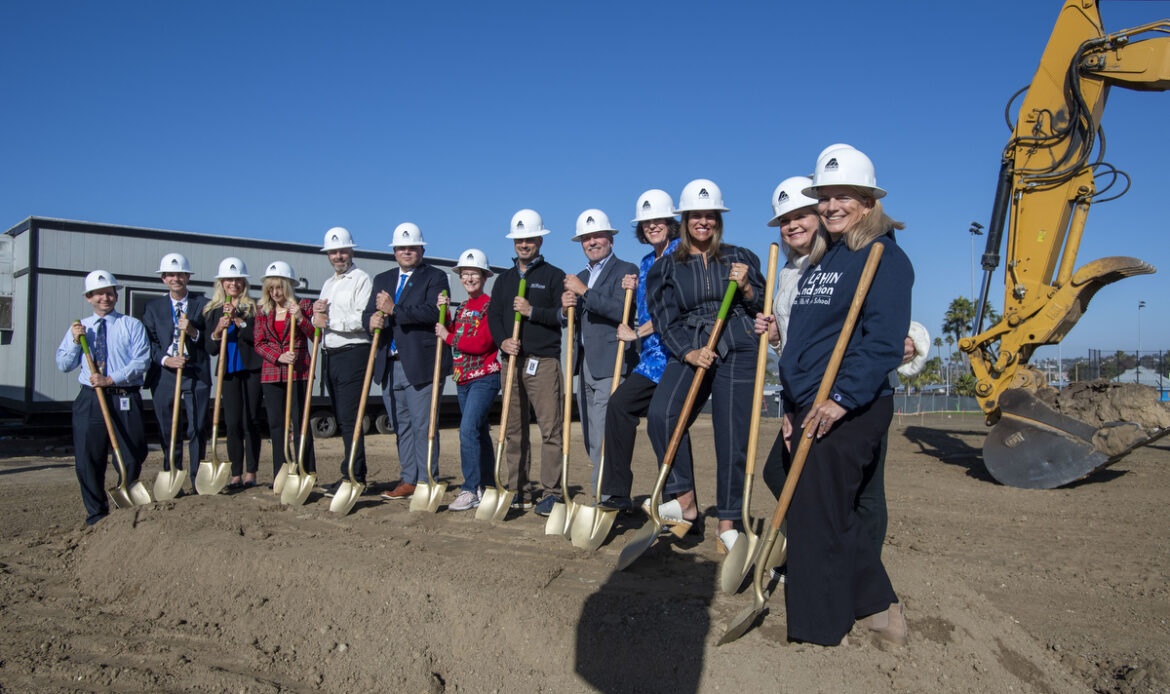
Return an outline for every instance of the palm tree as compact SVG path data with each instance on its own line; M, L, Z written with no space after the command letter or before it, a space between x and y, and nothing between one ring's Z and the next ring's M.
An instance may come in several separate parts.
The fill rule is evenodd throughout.
M944 317L942 328L942 333L953 335L956 341L967 335L970 331L975 317L975 310L971 301L965 297L960 296L953 300Z

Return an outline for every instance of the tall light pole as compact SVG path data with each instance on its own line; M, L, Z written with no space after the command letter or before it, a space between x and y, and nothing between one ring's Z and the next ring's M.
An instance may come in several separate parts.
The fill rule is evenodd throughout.
M1139 300L1138 304L1137 319L1137 335L1138 339L1137 358L1135 381L1136 383L1140 383L1140 371L1141 337L1141 310L1146 306L1146 302L1143 300Z
M969 231L971 242L971 300L974 306L977 299L974 295L974 282L975 272L974 249L974 243L975 237L983 235L983 225L977 222L972 222Z

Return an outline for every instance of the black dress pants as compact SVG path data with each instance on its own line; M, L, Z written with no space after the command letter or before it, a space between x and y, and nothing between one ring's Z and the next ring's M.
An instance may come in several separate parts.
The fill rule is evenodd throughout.
M72 406L72 422L76 472L80 486L83 504L87 513L86 523L92 525L110 512L105 486L105 474L111 451L109 438L96 390L83 386ZM148 454L143 424L141 395L137 390L126 392L112 392L105 395L115 431L128 485L138 480L142 463Z

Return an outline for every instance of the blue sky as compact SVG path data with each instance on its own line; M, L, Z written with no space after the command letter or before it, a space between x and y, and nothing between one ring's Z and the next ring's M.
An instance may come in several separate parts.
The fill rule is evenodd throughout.
M509 261L508 222L516 209L534 207L554 232L545 241L546 258L570 271L582 266L582 250L569 241L577 214L589 206L604 209L623 231L615 238L618 255L634 261L645 252L628 229L636 197L647 188L663 188L676 197L688 180L704 176L720 184L727 204L726 239L767 256L770 192L783 177L811 172L817 152L834 141L852 143L874 159L888 212L909 225L898 237L915 264L914 316L936 333L950 299L971 293L970 221L988 222L1000 152L1009 135L1002 112L1007 98L1031 79L1060 6L1058 2L611 3L155 2L75 2L8 0L0 5L0 84L6 97L0 116L0 227L7 228L30 215L316 243L330 226L347 226L363 248L383 247L399 221L419 223L431 254L452 257L468 246L481 247L495 264ZM1142 347L1169 348L1170 247L1165 207L1170 149L1164 125L1170 118L1170 95L1113 90L1105 115L1108 160L1134 177L1133 189L1122 199L1093 207L1078 265L1108 255L1135 255L1162 269L1158 275L1132 278L1103 289L1064 344L1063 356L1137 347L1137 302L1143 299ZM1170 2L1104 2L1105 27L1113 31L1170 16ZM1002 267L993 284L995 305L1002 306Z

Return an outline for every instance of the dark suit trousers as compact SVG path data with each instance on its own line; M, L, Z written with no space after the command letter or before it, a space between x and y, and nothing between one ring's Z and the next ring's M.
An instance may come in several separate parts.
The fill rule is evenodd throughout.
M221 427L226 427L226 435L228 454L231 464L231 473L234 478L242 475L245 469L250 473L257 473L262 438L260 432L259 409L261 400L260 371L244 370L224 374L223 385L224 390Z
M109 505L105 489L105 473L111 451L109 438L96 390L83 386L72 406L72 422L76 472L80 485L82 498L87 514L86 523L92 525L109 513ZM127 484L137 480L147 453L142 414L142 400L138 391L127 395L106 394L106 396L126 471ZM124 397L128 400L129 410L123 410L119 405Z
M274 478L286 461L285 450L285 439L286 435L284 418L287 393L287 382L282 382L262 383L262 389L272 446L273 468ZM294 437L292 445L292 462L295 463L300 443L302 417L307 387L307 380L294 380L291 419L291 427ZM310 427L306 433L304 462L306 472L315 472L314 444Z
M186 418L186 433L188 452L187 463L185 467L182 436L176 444L175 455L179 467L187 469L193 485L199 463L206 456L206 442L209 435L210 398L211 388L209 384L189 378L183 378L181 394L182 412L180 419L181 427L184 413ZM171 470L170 451L175 377L173 373L164 368L158 384L152 393L155 415L160 428L163 456L164 470Z
M366 365L369 355L370 344L361 344L342 351L326 352L324 363L325 376L334 412L343 438L345 457L342 461L340 467L342 477L348 480L350 453L357 421L357 410L362 398L366 397L364 380ZM353 456L353 476L356 481L365 484L367 471L363 437L359 436Z
M631 464L639 420L647 414L657 384L640 374L634 372L623 381L609 399L605 423L605 444L606 455L602 492L603 496L631 497L633 476ZM675 460L679 464L690 468L692 464L690 439L688 431L681 441Z

